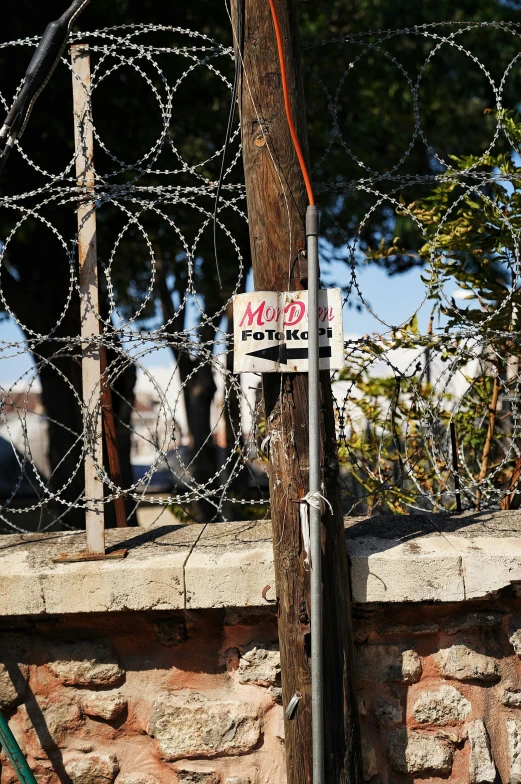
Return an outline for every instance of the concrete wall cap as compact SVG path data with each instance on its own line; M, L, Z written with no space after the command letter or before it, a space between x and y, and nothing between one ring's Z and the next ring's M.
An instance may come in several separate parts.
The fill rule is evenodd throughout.
M157 610L204 609L218 607L263 607L276 596L270 521L243 522L184 526L159 524L147 530L136 528L106 531L107 549L127 548L128 554L124 560L59 564L52 560L62 553L79 552L85 548L84 533L61 533L3 536L0 542L0 614L7 616ZM443 514L385 515L370 517L346 518L346 542L351 562L353 598L356 603L453 602L487 597L512 584L521 583L521 512L478 512L457 516Z

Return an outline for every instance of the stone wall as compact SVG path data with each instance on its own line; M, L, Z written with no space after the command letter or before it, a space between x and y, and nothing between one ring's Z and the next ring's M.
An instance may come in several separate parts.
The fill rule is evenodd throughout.
M274 601L273 549L269 523L248 522L207 526L159 526L146 532L131 530L107 531L108 547L127 549L125 560L64 564L58 555L85 549L84 534L4 536L0 553L0 704L39 782L57 784L285 784L283 713ZM521 513L469 513L460 517L427 514L348 520L348 551L352 566L357 666L366 781L376 784L497 784L521 784ZM14 772L1 753L1 784L15 784Z
M491 601L458 604L357 608L356 634L359 701L364 740L365 781L385 784L421 780L427 782L447 781L456 784L491 784L495 781L521 783L521 600L509 591Z
M283 728L276 619L269 608L258 611L212 610L189 613L125 613L3 621L0 630L0 705L39 782L46 784L113 784L255 784L284 782ZM14 784L17 779L3 751L0 755L2 784Z
M4 619L0 627L0 704L38 780L45 784L176 784L285 784L280 672L275 614L270 608L228 609L185 612L149 612ZM405 784L414 780L463 784L521 783L521 598L506 592L492 601L438 605L356 606L354 627L366 780L376 784ZM15 773L1 753L1 784L15 784Z

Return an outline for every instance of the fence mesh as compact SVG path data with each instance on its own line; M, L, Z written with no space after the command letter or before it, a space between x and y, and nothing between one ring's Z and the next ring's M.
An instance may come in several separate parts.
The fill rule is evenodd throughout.
M440 24L349 36L306 44L303 49L314 181L322 214L322 281L345 288L345 368L333 377L345 512L351 513L516 506L520 462L518 400L519 374L519 148L521 128L516 111L521 51L519 26L492 23ZM133 25L74 35L74 42L90 42L96 178L92 205L97 214L101 305L99 345L105 346L122 462L123 486L116 486L105 463L95 467L104 484L108 525L115 496L124 495L131 523L146 511L148 522L160 520L167 510L182 521L239 519L269 515L260 377L233 374L232 297L252 285L238 120L225 144L234 66L232 48L198 32L160 26ZM0 296L4 319L0 344L0 519L3 532L75 527L84 519L83 459L87 450L94 454L90 402L82 400L76 210L83 193L76 182L74 150L65 144L53 170L32 139L24 137L13 154L22 176L2 182ZM384 268L403 282L391 311L366 276L372 268ZM65 56L59 69L72 134L71 64ZM37 38L0 44L4 63L19 48L30 54ZM368 334L352 334L360 312L372 326ZM14 96L0 91L0 101L6 112ZM214 222L215 201L221 169L224 177ZM38 104L30 123L53 123L49 117L38 119Z

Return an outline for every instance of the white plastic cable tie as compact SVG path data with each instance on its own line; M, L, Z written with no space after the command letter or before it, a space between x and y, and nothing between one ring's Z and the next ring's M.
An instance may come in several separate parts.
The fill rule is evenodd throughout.
M309 507L319 509L323 515L327 504L332 514L333 510L331 504L325 496L318 492L310 492L300 500L300 520L304 551L305 553L304 566L307 571L311 568L310 526L309 515Z
M271 435L267 435L263 440L261 443L260 448L260 452L267 455L264 450L265 445L270 441L271 437Z
M301 499L300 503L306 503L310 506L316 509L320 509L321 513L323 514L327 505L333 514L333 510L331 504L327 498L324 495L317 491L318 492L310 492L305 496Z

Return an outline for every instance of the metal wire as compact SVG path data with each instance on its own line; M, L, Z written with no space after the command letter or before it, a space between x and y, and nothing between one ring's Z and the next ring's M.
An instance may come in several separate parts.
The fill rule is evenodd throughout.
M457 498L466 509L496 507L508 495L520 495L510 484L519 455L519 338L516 313L519 286L519 241L514 217L504 214L501 229L509 237L508 286L495 311L483 309L478 322L462 307L456 307L442 281L440 240L445 227L472 196L487 210L495 209L490 187L503 183L516 188L519 175L486 169L486 159L499 149L518 155L518 144L505 117L507 87L521 57L520 25L453 23L365 33L305 44L308 95L321 96L310 108L311 129L317 112L329 127L321 146L313 137L315 191L324 209L324 237L335 237L336 247L322 244L322 275L335 282L326 262L328 254L342 256L347 273L345 307L362 308L375 319L375 333L345 338L346 369L333 378L345 511L350 514L456 508ZM227 325L231 297L245 288L249 269L234 225L247 223L238 125L225 135L231 159L226 163L222 137L196 159L186 159L173 119L187 107L178 102L178 93L204 70L233 98L234 48L195 31L152 25L129 25L72 35L74 43L88 38L93 62L92 86L96 148L96 187L91 201L100 217L119 215L119 226L99 260L107 300L95 341L109 352L108 378L116 404L126 405L131 414L118 425L129 436L134 459L144 453L150 457L140 477L115 486L103 464L96 467L106 489L105 504L123 495L132 504L134 518L145 507L155 507L162 523L166 507L195 519L194 504L208 503L214 521L267 513L268 497L263 475L267 459L262 450L264 418L257 377L234 377L229 369L233 340ZM70 511L83 511L90 501L75 489L89 439L88 405L63 369L63 361L80 362L83 346L79 335L62 335L66 317L78 305L77 236L68 236L52 222L54 213L75 212L79 197L74 158L50 171L35 158L25 137L13 149L36 176L29 191L0 196L0 207L12 224L0 248L0 307L24 334L20 340L0 338L0 436L8 443L17 473L0 503L1 529L10 532L59 527L72 527ZM433 129L423 120L422 95L426 80L446 50L456 53L480 75L489 89L496 118L488 145L462 170L430 138ZM422 300L413 307L404 299L398 323L390 323L373 305L360 271L367 263L365 238L382 211L392 224L395 215L406 215L428 250ZM393 67L404 85L404 104L410 107L411 137L396 144L394 160L366 160L349 136L342 103L349 80L351 102L364 101L353 81L357 68L369 69L378 58ZM70 272L61 314L42 335L14 311L2 282L10 271L10 254L29 225L38 224L56 240ZM110 148L95 104L97 92L127 68L142 79L159 109L155 141L132 161ZM202 442L194 446L186 421L186 399L202 371L209 370L219 392L214 396L212 422ZM201 275L201 245L212 235L214 218L226 264L222 302L212 311L206 306ZM133 306L122 302L120 256L130 236L138 237L146 261ZM43 405L39 383L42 373L61 380L84 428L51 417ZM175 264L186 285L173 292L171 315L157 316L158 284L164 254L173 236L179 252ZM421 187L428 196L440 184L454 185L454 195L434 233L410 206ZM499 75L488 68L472 35L503 34L517 52ZM45 436L51 426L67 432L69 447L52 466L38 452L35 431ZM413 321L429 305L436 288L443 308L455 314L423 334ZM499 387L492 456L482 473L483 434L489 423L492 384ZM197 467L206 450L220 441L222 460L200 481ZM341 203L356 196L364 207L349 226L344 221ZM138 372L138 394L123 393L118 383L130 368ZM418 51L415 74L399 60L403 41ZM7 383L10 362L31 355L30 368ZM173 357L161 378L154 359L165 347ZM0 44L0 53L12 47L35 48L38 39L30 38ZM169 476L170 490L152 492L159 468ZM423 172L410 168L418 147L430 164ZM330 84L333 47L340 52L337 84ZM215 109L224 128L231 114L230 102ZM458 459L452 459L451 424L457 429ZM5 96L0 87L0 103L6 113L15 96ZM465 427L471 420L481 446L476 447ZM328 51L328 78L321 71L321 51ZM148 408L144 409L139 389L147 386ZM180 358L190 358L181 378ZM150 220L162 228L151 237ZM505 324L498 326L498 312L505 314ZM323 179L328 167L338 176ZM58 69L71 68L65 57Z
M487 22L481 23L435 23L401 29L369 31L305 44L310 90L315 98L314 113L321 112L320 94L329 114L330 132L314 160L315 174L344 161L334 182L315 182L315 192L333 207L326 216L330 226L346 240L341 255L350 268L344 304L370 314L376 326L373 334L346 339L346 368L335 388L339 451L344 481L344 508L349 514L443 510L497 508L508 490L519 455L519 337L517 315L519 281L519 228L507 209L499 217L509 253L501 271L507 281L502 299L490 306L480 300L481 314L455 302L442 266L454 250L443 237L446 224L462 214L469 200L479 203L484 214L497 214L491 187L519 188L520 178L514 167L520 146L508 122L507 81L516 75L520 56L520 24ZM423 296L414 308L404 299L398 323L389 323L371 304L374 293L364 287L359 270L368 263L363 246L373 220L384 213L391 225L398 214L415 225L419 245L405 250L414 256L424 246ZM487 113L496 119L486 149L474 150L461 138L461 156L474 156L466 166L460 166L429 138L434 129L422 118L422 92L428 77L440 87L454 78L464 85L468 71L475 68L491 93ZM399 77L404 90L397 103L410 107L411 137L395 140L395 161L382 154L378 170L355 150L357 131L343 119L347 85L350 105L361 115L365 109L363 87L355 81L362 68L369 76L381 61ZM513 52L495 77L482 59L478 36L486 37L501 34ZM334 208L347 198L355 205L357 197L370 206L359 212L353 232L340 224ZM430 228L427 211L437 187L446 183L454 194L440 211L436 231ZM422 335L417 321L437 294L438 312L452 315ZM327 62L335 62L335 49L342 62L336 87L323 79L319 64L321 47L327 47ZM499 387L489 462L482 470L494 383ZM487 162L496 155L505 154L514 162L510 171L499 171ZM448 51L460 58L453 74L444 71L441 57ZM423 148L428 165L423 172L410 168L416 150ZM399 54L415 52L416 73L404 65ZM458 454L452 459L451 431L458 431ZM408 204L418 199L418 186L422 187L423 211ZM504 314L504 327L498 329L498 315ZM497 255L506 253L498 242ZM467 123L480 121L478 115Z
M92 96L110 76L127 67L142 77L157 101L161 122L154 146L134 162L124 161L109 150L94 116L96 143L110 163L105 171L97 161L95 193L90 198L99 216L113 208L121 214L120 228L107 257L99 259L107 296L107 312L99 316L102 332L93 342L104 346L113 358L106 372L114 396L118 397L118 381L130 366L136 368L142 385L148 385L152 408L144 413L138 397L122 401L133 409L129 424L119 420L119 426L131 429L132 452L147 451L151 461L141 477L124 487L115 487L104 465L95 466L106 488L105 504L122 495L135 503L134 516L142 504L157 506L159 516L166 507L185 510L189 521L194 503L204 500L213 510L209 518L242 517L233 508L266 507L262 461L256 458L257 395L244 388L228 368L227 355L232 350L231 337L223 326L231 296L244 288L245 265L239 245L221 216L232 214L246 223L243 207L244 191L239 168L236 183L221 182L215 213L212 206L217 186L208 173L226 150L218 147L210 157L190 162L184 159L170 130L177 89L203 68L229 90L229 63L233 63L233 50L193 31L161 26L133 25L88 33L93 64ZM0 260L3 274L9 274L9 251L29 218L39 221L58 239L70 271L68 294L61 314L46 334L37 334L14 313L1 287L0 305L24 333L24 341L0 341L0 360L8 360L24 355L33 357L35 365L12 383L0 386L0 433L10 443L19 473L0 508L0 517L6 531L26 531L24 520L44 512L40 530L67 525L68 510L83 510L90 501L83 496L70 500L70 486L80 469L90 439L89 401L84 401L60 368L62 358L80 361L82 344L80 335L63 337L57 333L78 292L76 257L77 236L64 237L48 218L49 210L75 210L78 196L73 159L59 175L45 171L29 157L29 153L17 142L17 151L42 179L40 188L0 198L0 208L17 213L10 232L2 241ZM34 455L34 427L44 432L52 423L44 410L35 411L32 398L37 397L40 409L39 375L44 368L62 378L83 417L84 432L72 432L71 447L56 466L44 466ZM150 329L143 326L145 313L157 297L157 252L146 226L151 215L181 247L179 262L188 283L171 316ZM235 281L226 281L227 295L215 313L207 313L198 283L199 246L214 222L226 243L227 259L235 257ZM147 251L148 284L131 314L121 311L114 281L120 249L131 231L140 237ZM221 399L213 408L211 426L202 442L192 447L186 421L185 391L204 367L209 367ZM148 363L164 348L190 359L183 379L175 360L168 364L167 379L159 383ZM206 447L219 450L219 439L222 453L215 470L199 482L196 468ZM227 134L225 146L234 145L233 154L223 177L236 170L241 153L237 127ZM199 226L190 239L178 216L181 210L199 216ZM155 495L150 489L159 469L168 474L171 489ZM172 47L154 46L153 35L171 36ZM36 46L36 38L1 44L1 49L11 46ZM30 484L31 501L19 503L20 490ZM68 479L57 488L56 478L66 464ZM166 151L171 156L171 167L157 165ZM243 471L241 493L235 491L238 476ZM87 34L77 34L71 40L80 42ZM9 101L0 93L0 100L6 107ZM63 57L61 67L71 67ZM202 329L210 336L202 340Z

